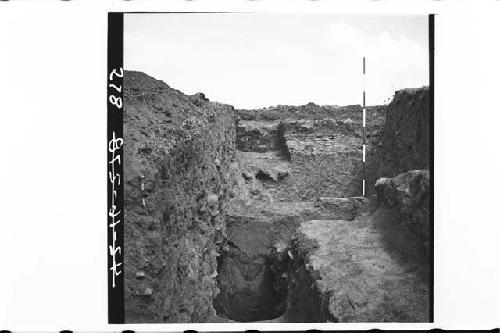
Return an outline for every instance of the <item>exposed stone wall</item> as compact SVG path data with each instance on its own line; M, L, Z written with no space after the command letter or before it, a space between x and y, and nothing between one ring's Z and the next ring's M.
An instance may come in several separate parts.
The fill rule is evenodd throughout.
M383 149L379 177L393 177L408 170L419 169L429 169L430 163L430 133L431 129L429 124L430 116L430 92L428 87L416 89L405 89L397 91L392 101L387 107L386 120L383 135Z
M341 197L360 195L359 190L353 187L353 175L362 158L362 138L356 133L353 122L341 120L323 119L325 120L306 120L287 122L285 126L285 140L290 155L291 173L280 185L280 197L284 200L311 200L322 196Z
M263 122L253 121L239 121L237 127L237 137L236 141L237 149L244 152L265 152L280 149L280 144L281 142L279 133L280 129L280 122L278 121Z
M279 106L256 110L237 110L239 121L237 127L237 149L249 154L255 154L255 163L269 179L263 182L275 200L313 200L322 196L337 197L362 196L363 165L362 160L362 109L358 106L339 107L335 106L319 106L311 103L303 106ZM381 149L381 133L385 118L385 106L367 107L367 153L366 164L367 194L374 194L374 185L379 176ZM279 177L274 167L270 169L265 167L266 162L273 166L279 166ZM273 154L276 161L271 161L270 157L258 155L262 153Z
M235 126L234 111L231 106L210 102L201 94L187 96L163 83L142 73L126 71L124 78L124 102L125 246L125 310L126 322L204 322L214 314L213 301L218 292L216 281L219 246L225 238L226 224L222 213L236 183L232 176L231 165L235 152Z

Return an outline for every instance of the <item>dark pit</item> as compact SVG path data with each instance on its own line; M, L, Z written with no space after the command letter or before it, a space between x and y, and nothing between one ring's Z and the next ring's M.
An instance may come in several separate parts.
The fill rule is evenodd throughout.
M239 322L251 322L269 320L279 317L285 312L285 295L280 294L276 287L279 283L275 274L271 269L266 259L250 263L239 260L236 258L226 257L221 260L221 266L224 269L220 272L219 287L222 291L215 300L214 305L218 315L225 318Z
M271 246L271 240L266 224L257 222L239 221L228 225L228 233L229 237L226 245L218 258L218 269L217 284L220 291L213 304L218 316L238 322L253 322L273 319L282 316L285 310L286 290L286 281L281 273Z
M274 180L272 176L268 173L261 170L260 170L256 173L255 178L262 181L272 181Z

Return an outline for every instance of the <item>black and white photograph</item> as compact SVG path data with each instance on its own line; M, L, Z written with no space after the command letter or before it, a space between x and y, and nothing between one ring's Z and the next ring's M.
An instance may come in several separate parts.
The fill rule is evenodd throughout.
M123 79L124 237L124 317L126 323L257 322L432 322L432 107L432 94L429 44L433 34L430 15L383 16L369 15L350 16L231 13L127 13L123 14Z
M35 332L115 333L218 332L398 332L461 331L500 333L500 258L498 122L500 0L356 0L0 0L0 333Z

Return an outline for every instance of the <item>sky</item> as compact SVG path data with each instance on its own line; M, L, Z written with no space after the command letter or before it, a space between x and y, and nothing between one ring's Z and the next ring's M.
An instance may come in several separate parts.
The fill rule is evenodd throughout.
M423 15L399 16L379 16L357 15L343 16L316 14L271 14L267 13L187 14L125 14L124 33L124 69L141 71L187 94L203 92L210 100L230 104L238 108L259 108L280 105L300 105L312 102L319 105L341 105L362 104L363 79L362 70L362 57L366 56L366 70L365 85L367 105L385 104L389 102L397 89L427 86L429 78L428 49L428 17Z

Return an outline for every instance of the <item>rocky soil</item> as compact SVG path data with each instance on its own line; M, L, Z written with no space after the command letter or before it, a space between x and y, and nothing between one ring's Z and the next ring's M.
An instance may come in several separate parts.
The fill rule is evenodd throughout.
M124 78L124 134L125 234L125 322L202 322L215 313L211 304L218 291L216 283L218 247L226 238L225 206L229 200L235 185L231 176L230 166L235 154L235 123L234 112L231 106L210 102L201 95L187 96L142 73L126 71Z
M187 96L163 83L138 72L125 72L125 102L126 278L126 322L334 322L429 321L429 276L430 176L428 171L408 171L428 167L429 163L413 164L414 159L429 158L419 147L418 154L397 162L409 141L398 143L390 135L420 122L410 140L425 142L425 116L413 114L425 108L425 89L398 93L390 106L369 107L367 113L367 173L369 197L360 197L362 173L362 112L359 106L319 106L312 103L302 106L280 106L257 110L235 110L230 106L209 101L203 94ZM395 167L407 173L391 178L390 171ZM386 109L391 112L389 125L385 121Z

